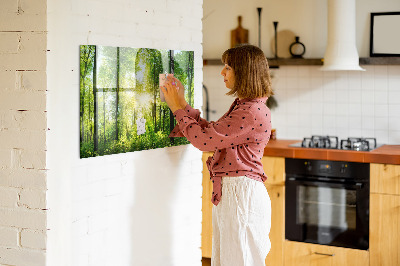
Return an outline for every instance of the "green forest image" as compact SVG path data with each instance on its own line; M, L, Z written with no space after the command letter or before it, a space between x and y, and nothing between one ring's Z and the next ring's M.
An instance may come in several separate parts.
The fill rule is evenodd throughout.
M145 48L116 47L89 45L80 45L80 158L84 158L151 149L188 144L187 138L168 138L169 134L176 124L175 120L166 103L160 100L159 78L161 74L171 73L180 80L185 88L185 97L188 103L193 106L194 100L194 71L193 67L194 51L168 50L160 50Z

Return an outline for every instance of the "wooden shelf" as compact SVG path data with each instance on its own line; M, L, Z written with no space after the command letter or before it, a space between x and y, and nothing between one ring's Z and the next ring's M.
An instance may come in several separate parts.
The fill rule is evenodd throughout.
M268 62L270 67L278 67L282 65L322 65L322 59L320 58L277 58L279 59L272 58L268 58ZM220 59L204 59L203 62L204 65L222 65L222 63Z
M366 58L360 58L359 63L360 61L360 65L400 65L400 57L368 57Z
M268 60L270 68L275 68L280 66L309 65L323 65L323 58L279 58L277 59L273 58L269 58ZM359 58L360 65L400 65L400 57L369 57L365 58ZM215 65L222 65L221 59L203 59L203 66L210 65L208 66Z

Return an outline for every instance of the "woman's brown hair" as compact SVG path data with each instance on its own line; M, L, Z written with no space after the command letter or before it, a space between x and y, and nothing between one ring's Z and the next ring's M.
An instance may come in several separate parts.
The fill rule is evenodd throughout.
M234 88L229 91L226 95L233 95L240 98L251 98L251 99L270 96L274 94L271 87L271 80L269 70L268 62L262 50L255 46L251 45L242 45L237 47L226 50L222 56L222 62L233 69L235 76L235 81Z

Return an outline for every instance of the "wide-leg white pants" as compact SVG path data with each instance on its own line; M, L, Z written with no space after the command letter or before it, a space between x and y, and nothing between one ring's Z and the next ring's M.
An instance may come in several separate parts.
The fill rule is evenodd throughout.
M213 206L212 219L213 226L212 249L212 266L260 266L265 265L265 259L271 247L269 236L271 221L271 202L267 191L263 183L243 176L239 177L222 177L222 195L221 200L217 206Z

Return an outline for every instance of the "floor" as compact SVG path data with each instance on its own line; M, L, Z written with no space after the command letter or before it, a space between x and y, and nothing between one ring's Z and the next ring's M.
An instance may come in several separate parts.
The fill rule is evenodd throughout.
M211 266L211 259L209 258L204 258L203 256L202 261L202 266Z

